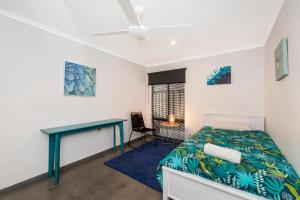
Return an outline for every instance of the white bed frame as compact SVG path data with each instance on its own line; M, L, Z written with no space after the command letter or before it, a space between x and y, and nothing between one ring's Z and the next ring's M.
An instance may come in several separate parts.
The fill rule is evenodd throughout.
M163 200L167 200L171 199L176 200L263 200L266 199L261 197L222 184L200 177L195 175L172 169L164 166L163 169ZM250 124L253 130L265 130L265 121L263 116L241 116L231 115L209 114L204 114L204 126L211 125L211 122L219 120L226 121L246 122L246 123Z

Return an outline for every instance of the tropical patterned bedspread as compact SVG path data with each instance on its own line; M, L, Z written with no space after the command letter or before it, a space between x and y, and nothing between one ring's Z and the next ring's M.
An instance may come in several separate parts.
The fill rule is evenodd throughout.
M160 162L157 171L157 180L162 187L163 181L162 170L162 166L164 166L206 178L216 182L224 184L269 199L280 200L278 199L293 200L300 200L300 180L295 171L282 154L279 149L267 133L260 131L236 131L216 129L209 127L204 127L192 137L186 140L176 148ZM234 149L242 152L242 160L240 164L236 164L204 154L204 143L210 143L224 147Z

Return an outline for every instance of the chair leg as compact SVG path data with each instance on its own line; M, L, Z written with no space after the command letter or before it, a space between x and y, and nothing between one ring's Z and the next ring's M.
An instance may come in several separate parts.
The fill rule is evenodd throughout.
M144 145L146 141L145 139L146 135L144 134L143 134L141 142L141 145Z
M145 143L146 143L156 146L158 145L157 142L155 142L149 141L149 143L146 139L147 134L145 134L145 141L144 139ZM151 133L153 134L150 136L154 136L154 138L156 134Z
M129 145L131 141L132 132L134 131L131 131L130 137L128 143Z
M152 134L154 135L155 140L155 144L157 147L159 142L158 141L158 137L155 130L154 132L153 130Z
M135 147L132 145L131 144L131 138L133 131L131 131L130 137L128 142L128 146L139 151L140 151L144 150L141 148Z

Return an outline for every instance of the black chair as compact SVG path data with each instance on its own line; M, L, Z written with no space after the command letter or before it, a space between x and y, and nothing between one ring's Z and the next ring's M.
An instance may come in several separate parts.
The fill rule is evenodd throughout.
M131 119L132 129L129 140L128 145L129 146L133 148L138 150L142 150L142 148L140 147L136 147L131 144L131 140L132 134L133 132L137 132L142 134L142 141L141 139L142 144L147 143L154 144L146 141L146 137L150 135L151 136L156 136L155 129L150 128L146 128L145 126L143 117L141 112L132 112L131 115Z

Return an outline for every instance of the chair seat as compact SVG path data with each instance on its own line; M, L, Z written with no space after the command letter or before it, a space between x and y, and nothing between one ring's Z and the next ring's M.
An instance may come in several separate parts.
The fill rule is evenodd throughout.
M151 128L141 127L143 128L138 128L132 129L137 132L144 133L154 131L156 130Z

